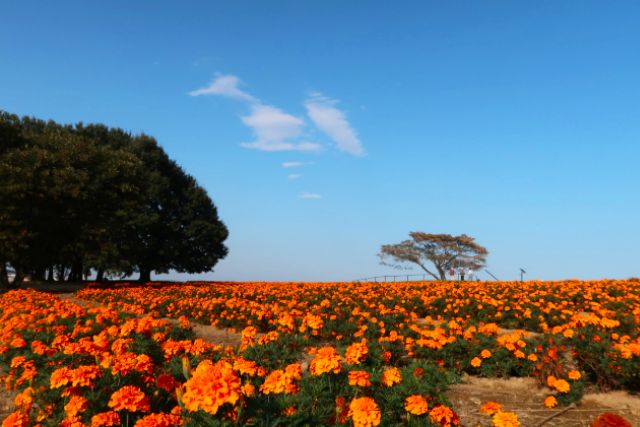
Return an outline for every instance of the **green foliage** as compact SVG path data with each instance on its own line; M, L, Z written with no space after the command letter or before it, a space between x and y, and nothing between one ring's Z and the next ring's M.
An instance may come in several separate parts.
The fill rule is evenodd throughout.
M0 112L0 264L13 266L20 276L30 274L36 279L82 280L84 274L96 270L100 276L125 276L139 270L142 279L149 280L151 271L164 272L171 270L193 273L211 270L228 251L223 243L228 233L206 191L168 156L152 137L145 135L132 135L119 129L112 129L102 125L83 125L69 126ZM6 281L4 273L0 279Z

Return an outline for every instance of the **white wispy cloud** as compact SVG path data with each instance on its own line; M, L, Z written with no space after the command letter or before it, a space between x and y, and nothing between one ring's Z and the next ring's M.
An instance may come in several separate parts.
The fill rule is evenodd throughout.
M299 194L299 198L306 199L321 199L322 197L321 195L314 193L304 192Z
M303 175L299 174L288 174L287 178L290 180L294 180L298 179Z
M303 120L297 117L287 113L276 107L268 105L258 104L252 105L250 114L241 118L244 124L252 129L256 137L255 141L241 144L243 147L257 149L264 151L317 151L322 148L319 144L298 140L302 133L305 124Z
M364 155L364 148L356 133L347 120L344 112L336 108L337 101L324 96L318 92L314 92L305 103L308 116L318 128L333 140L339 150L344 151L353 155Z
M188 92L190 96L216 95L250 102L253 103L260 101L256 98L238 87L241 82L237 76L231 75L218 74L208 86Z
M312 164L312 162L292 161L288 161L290 162L283 162L282 165L283 168L292 168L310 164Z

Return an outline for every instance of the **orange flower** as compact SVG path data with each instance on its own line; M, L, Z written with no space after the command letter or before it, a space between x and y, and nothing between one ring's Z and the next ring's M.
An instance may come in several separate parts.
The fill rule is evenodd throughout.
M481 411L489 415L492 415L503 410L502 405L496 402L492 401L488 401L480 407L480 411Z
M352 344L346 349L345 358L347 363L353 365L358 364L365 360L368 353L367 340L363 339L361 342L357 342Z
M134 425L134 427L171 427L178 426L183 424L183 420L179 416L163 413L159 413L155 414L150 414L145 416L137 421Z
M479 358L479 357L475 357L470 361L471 366L476 368L480 367L482 363L482 359Z
M125 410L131 412L150 412L150 406L149 399L142 390L135 386L124 386L112 394L108 404L108 406L116 411Z
M381 383L388 387L390 387L397 383L400 383L402 379L400 371L396 367L392 367L384 370L382 376Z
M422 415L428 412L428 405L426 400L423 396L419 395L411 395L405 399L405 403L404 408L410 413L416 415Z
M457 426L460 424L458 415L450 408L446 406L442 405L436 405L429 413L430 419L432 423L440 425L442 427L448 427Z
M547 377L547 381L546 382L548 387L553 388L554 388L554 385L557 380L558 379L554 376L551 375Z
M330 346L325 346L317 351L314 358L310 363L309 370L313 376L318 376L329 372L338 373L341 371L341 364L340 357L335 348Z
M570 390L570 386L568 382L566 380L562 379L557 379L554 383L553 387L559 392L564 393L568 393Z
M370 427L380 425L381 414L380 410L376 403L372 398L366 397L360 397L352 400L349 406L349 411L348 415L352 420L355 427Z
M260 391L265 394L269 394L273 393L276 394L283 393L285 390L287 382L287 378L282 370L275 370L269 374L266 378L264 383L260 387Z
M552 395L548 395L544 400L544 406L547 408L552 408L556 406L557 406L557 399Z
M355 370L357 371L352 371L348 373L348 377L349 385L363 387L368 387L372 385L370 381L370 376L371 376L368 372L361 370Z
M255 387L252 383L248 382L243 385L242 384L241 390L242 394L247 397L252 397L255 395L256 391Z
M480 354L480 356L484 359L490 358L492 354L488 349L483 349Z
M88 403L87 399L81 396L72 396L69 401L64 407L66 413L68 417L73 417L84 411L88 408Z
M99 413L95 415L91 418L91 427L106 427L119 426L121 423L120 418L118 413L114 411L109 411L107 412Z
M234 372L231 364L225 361L221 360L214 364L209 360L204 360L197 367L193 373L192 377L185 383L182 398L182 402L185 408L191 411L197 411L201 409L211 414L216 414L220 406L226 403L235 404L240 397L241 389L241 381L237 374Z
M519 427L520 425L519 420L517 414L510 412L499 412L492 416L492 422L493 426L498 427Z
M247 375L252 377L256 375L258 367L257 363L255 361L247 360L243 358L236 358L233 365L233 369L237 371L242 375Z
M579 380L581 377L581 375L579 371L575 370L570 370L568 373L568 378L570 378L572 380Z
M7 416L2 423L2 427L27 427L30 425L30 421L28 415L20 411L16 411Z

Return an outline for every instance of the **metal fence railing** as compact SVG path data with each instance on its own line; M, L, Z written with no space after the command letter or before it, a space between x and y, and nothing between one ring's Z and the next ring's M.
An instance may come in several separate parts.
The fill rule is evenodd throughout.
M433 277L427 274L406 274L404 275L386 275L374 276L355 280L352 282L402 282L421 281L425 281L434 280ZM487 274L496 281L500 280L495 276L488 270L484 269ZM475 280L479 280L477 276L474 273Z
M433 280L433 278L426 274L408 274L406 275L385 275L369 277L360 279L354 280L354 282L397 282L422 281Z

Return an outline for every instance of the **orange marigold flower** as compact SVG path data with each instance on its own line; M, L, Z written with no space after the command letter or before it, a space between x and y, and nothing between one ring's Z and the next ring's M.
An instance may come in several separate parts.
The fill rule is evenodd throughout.
M64 406L65 412L68 417L73 417L84 411L88 408L88 403L87 399L81 396L74 395L69 399L68 403Z
M114 411L109 411L107 412L99 413L95 415L91 418L91 427L106 427L119 426L121 423L121 421L118 413Z
M558 379L554 376L551 375L547 377L547 381L546 382L548 387L553 388L554 388L554 385L557 380Z
M579 371L575 370L570 370L568 373L568 378L570 378L572 380L579 380L581 377L581 375Z
M266 378L264 383L260 387L260 391L266 394L278 394L284 392L287 384L287 379L284 371L280 370L275 370L269 374Z
M478 357L474 357L470 362L471 366L476 368L481 366L483 360Z
M363 339L361 342L357 342L352 344L346 349L345 358L347 363L353 365L358 364L365 360L368 354L367 340Z
M439 425L442 427L447 427L458 426L460 423L458 415L450 408L446 406L442 405L438 405L431 409L429 413L430 420L434 423Z
M28 415L23 412L19 411L15 411L8 416L2 423L2 427L27 427L30 425L30 421Z
M182 396L182 402L187 410L193 411L197 411L201 409L211 414L216 414L220 406L226 403L235 404L240 397L241 389L241 382L239 376L234 372L231 364L223 360L213 363L209 360L204 360L198 366L193 373L192 377L184 385L185 390Z
M241 390L242 394L247 397L251 397L255 395L256 391L255 387L252 383L248 382L243 385L242 384Z
M149 399L142 390L135 386L124 386L112 394L108 404L108 406L116 411L125 410L131 412L150 412L150 406Z
M155 414L150 414L145 416L137 421L134 425L134 427L171 427L178 426L183 424L183 420L179 416L163 413L159 413Z
M70 383L72 378L71 375L71 371L68 367L64 367L54 370L50 377L50 388L52 389L59 388L65 386Z
M352 400L349 406L348 416L351 417L355 427L370 427L380 425L381 414L380 410L376 403L372 398L366 397L360 397Z
M388 387L390 387L397 383L400 383L402 379L400 371L396 367L392 367L384 370L382 376L381 383Z
M533 353L532 353L527 356L527 359L533 362L536 362L538 359L537 355Z
M258 366L256 362L239 357L234 360L233 369L237 371L242 375L255 376L257 372Z
M492 353L491 351L487 349L483 349L480 354L480 355L483 359L487 359L491 357Z
M371 375L367 372L363 370L355 370L357 371L352 371L348 373L348 377L349 385L363 387L368 387L372 385L370 379Z
M335 348L330 346L326 346L316 351L314 359L310 362L309 370L313 376L318 376L329 372L338 373L341 371L341 362L340 357Z
M492 416L492 425L496 427L519 427L520 423L517 414L510 412L499 412Z
M480 407L480 411L481 411L489 415L492 415L503 410L502 405L496 402L492 401L488 401Z
M557 399L552 395L548 395L544 400L544 406L547 408L552 408L556 406L557 406Z
M554 388L559 392L564 393L568 393L570 390L570 386L568 382L566 380L562 379L557 379L554 383Z
M404 408L410 413L416 415L422 415L428 412L428 404L426 400L423 396L419 395L411 395L406 398Z

